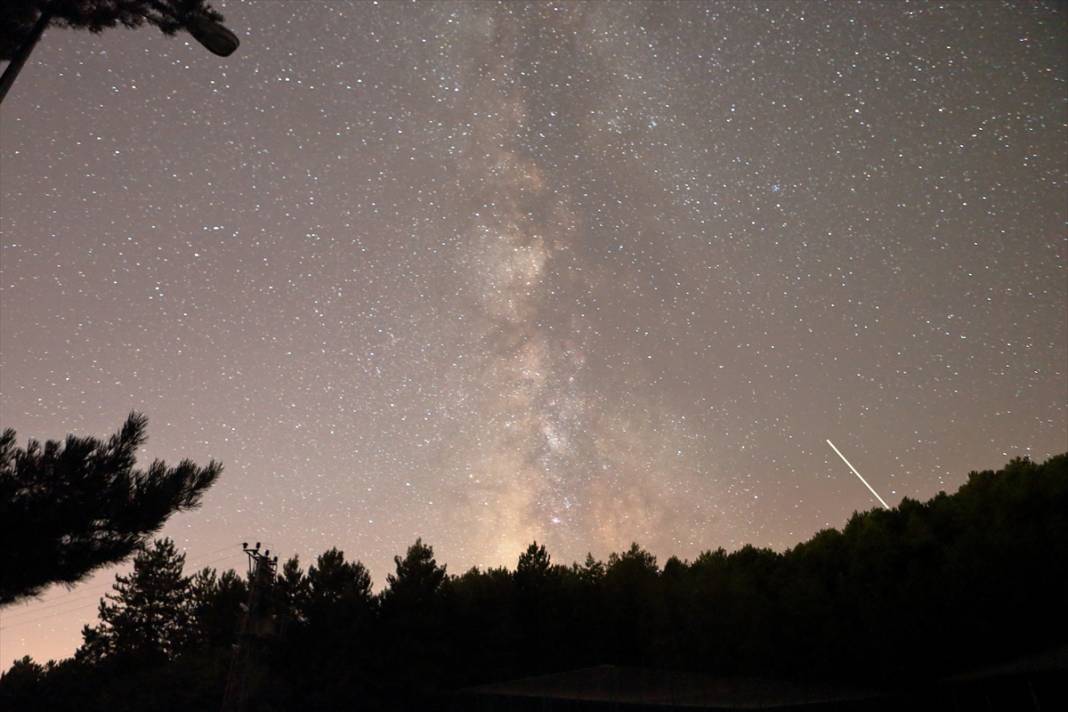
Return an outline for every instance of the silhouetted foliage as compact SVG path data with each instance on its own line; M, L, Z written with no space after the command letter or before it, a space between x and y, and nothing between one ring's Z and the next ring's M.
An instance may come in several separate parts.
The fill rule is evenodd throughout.
M98 32L119 26L134 28L147 24L157 27L166 35L173 35L179 30L185 27L190 17L197 16L220 23L224 18L205 0L5 0L0 6L0 61L9 59L31 30L41 13L47 8L51 9L54 25Z
M434 599L446 577L446 567L438 567L433 555L433 549L418 539L407 551L403 559L399 556L394 557L396 572L387 576L388 586L383 596L383 602L388 610L404 611L406 609L414 610L428 606Z
M137 449L145 442L146 417L133 412L118 433L105 442L92 437L68 436L65 442L30 440L25 450L16 446L15 431L7 429L0 438L0 540L6 543L0 549L0 606L38 593L50 583L76 583L98 568L128 557L146 538L159 530L172 513L197 508L205 491L218 479L223 467L213 461L203 468L186 459L171 469L157 459L145 470L134 469Z
M227 571L220 575L212 568L204 568L195 575L190 582L190 594L193 618L196 629L192 639L198 643L210 646L230 646L235 642L237 630L236 621L248 596L248 584L232 570Z
M284 623L288 625L306 622L305 614L310 593L310 585L308 579L300 565L298 556L294 556L285 562L277 578L274 589L275 600L284 614Z
M924 504L906 498L896 509L853 514L842 531L825 530L784 553L748 546L732 552L707 550L689 562L671 556L660 569L654 556L637 544L600 562L590 554L582 564L554 565L546 548L534 542L520 556L515 570L474 568L450 577L420 539L396 563L383 592L373 596L367 569L331 548L304 573L295 557L284 565L272 590L273 615L286 622L270 644L254 709L433 709L443 692L477 684L605 663L747 675L843 679L876 686L902 680L926 681L1068 642L1064 603L1068 598L1068 454L1040 464L1014 459L1002 471L974 473L955 495L940 494ZM234 574L206 570L187 581L189 605L170 599L171 621L186 621L180 644L146 644L143 637L113 635L107 655L41 665L23 658L0 679L0 704L14 700L29 708L60 710L207 709L221 700L230 637L239 625L244 582ZM153 581L179 582L181 561L163 541L142 565L159 571ZM151 664L108 667L108 655L147 649L154 650ZM149 600L132 596L137 570L125 590L126 612ZM145 686L167 692L166 702L145 702ZM144 584L136 590L168 587Z
M40 693L39 687L46 678L46 667L33 660L29 655L22 658L15 660L11 667L3 674L2 683L3 695L0 699L9 703L16 702L28 702L37 698Z
M307 574L307 590L305 608L305 614L309 620L327 620L338 611L369 608L372 600L372 590L370 574L361 562L345 562L343 551L333 548L318 557L316 564L310 567Z
M83 645L77 657L91 664L110 662L125 665L156 663L173 659L198 637L194 622L197 608L217 605L214 599L219 593L214 580L214 572L198 574L198 587L195 593L191 579L183 575L184 554L178 553L170 539L160 539L138 552L134 559L133 573L126 575L116 575L113 590L100 601L98 613L100 624L83 628Z

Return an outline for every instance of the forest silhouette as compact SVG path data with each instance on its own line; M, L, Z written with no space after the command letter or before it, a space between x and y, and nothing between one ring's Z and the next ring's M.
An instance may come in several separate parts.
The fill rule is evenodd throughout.
M248 675L248 710L429 709L447 705L450 693L480 684L604 664L740 676L839 681L879 689L934 680L1063 645L1068 637L1068 457L1065 453L1040 464L1016 458L999 471L973 472L956 494L941 493L925 503L905 498L896 508L855 513L841 530L827 529L785 552L746 546L734 552L708 550L688 562L672 556L662 563L637 544L606 559L560 565L536 541L520 554L515 568L472 569L456 576L436 561L432 547L419 539L400 556L381 593L374 593L368 569L336 548L325 552L305 569L295 556L277 569L261 603L266 623L256 634ZM133 573L117 577L113 591L100 601L100 623L84 628L82 645L72 659L42 665L28 658L17 661L0 680L2 708L93 711L218 709L241 625L250 578L232 571L184 571L184 557L164 538L138 552Z

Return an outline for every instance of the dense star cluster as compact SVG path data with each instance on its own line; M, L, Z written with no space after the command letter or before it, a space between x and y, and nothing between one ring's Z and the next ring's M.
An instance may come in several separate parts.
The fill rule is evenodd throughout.
M0 417L21 436L108 435L136 408L150 417L145 458L221 460L227 469L198 512L176 516L165 530L188 554L189 565L240 565L238 542L261 540L282 555L309 558L335 545L366 563L380 587L393 557L421 535L455 574L475 565L510 564L536 538L561 562L623 550L634 540L663 557L746 543L784 548L877 503L825 443L829 437L890 504L960 486L968 471L1068 450L1066 35L1064 7L1049 3L469 3L215 2L243 44L224 61L186 37L117 30L98 35L50 29L4 104L1 137L3 241L0 268ZM113 570L68 593L59 590L0 615L0 660L69 655Z

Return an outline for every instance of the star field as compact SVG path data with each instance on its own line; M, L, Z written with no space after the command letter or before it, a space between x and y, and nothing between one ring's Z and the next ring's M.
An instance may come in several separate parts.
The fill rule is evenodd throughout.
M1068 450L1066 34L1062 6L997 3L366 3L216 2L243 45L223 61L184 36L171 40L149 30L87 34L50 28L4 104L0 136L3 237L0 270L0 417L24 439L111 433L132 408L150 416L146 458L221 460L227 468L199 511L174 517L165 529L197 565L238 566L237 542L261 540L283 556L298 552L305 562L334 545L367 564L381 586L394 556L421 535L455 574L475 565L513 565L522 547L536 538L562 563L625 548L635 539L662 558L747 543L783 549L876 503L825 444L830 437L890 504L958 488L969 471ZM114 569L75 589L3 611L0 658L69 656Z

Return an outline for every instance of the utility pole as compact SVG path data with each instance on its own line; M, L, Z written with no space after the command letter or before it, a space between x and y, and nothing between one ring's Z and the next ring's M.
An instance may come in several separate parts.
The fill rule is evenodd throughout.
M222 702L222 712L245 712L251 685L250 680L255 677L258 650L262 640L273 633L273 617L265 610L264 601L274 584L278 556L270 557L270 550L260 553L260 542L251 548L244 542L241 546L248 557L249 573L249 594L247 604L243 605L244 613L238 639L235 645Z

